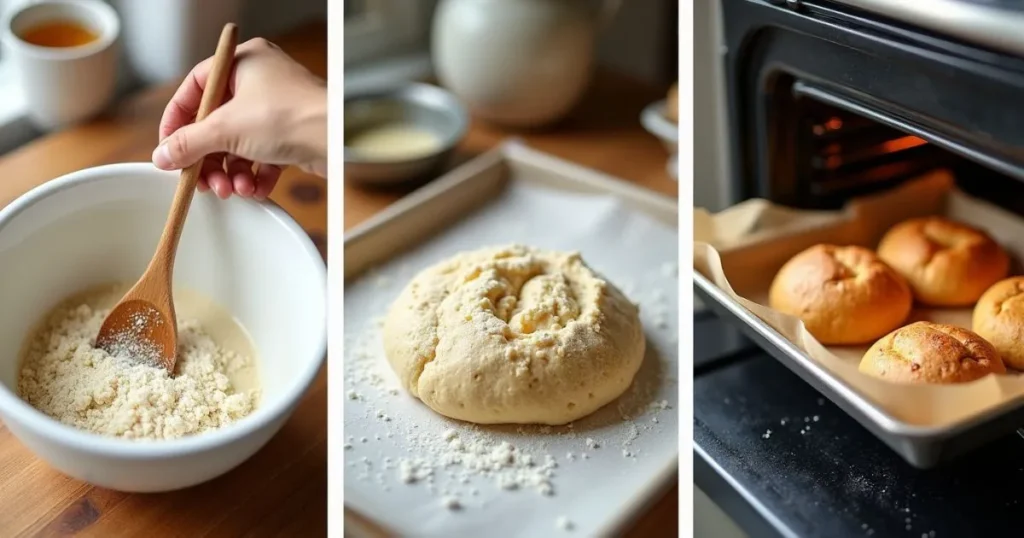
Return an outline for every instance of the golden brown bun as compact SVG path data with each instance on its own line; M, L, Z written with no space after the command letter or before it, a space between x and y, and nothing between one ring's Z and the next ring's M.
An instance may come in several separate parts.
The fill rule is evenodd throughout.
M974 304L991 285L1008 275L1009 259L1005 251L984 231L939 217L926 217L906 221L894 226L884 237L878 247L878 256L907 279L918 302L933 306L965 306Z
M901 325L909 315L912 305L912 294L904 279L886 265L869 249L853 246L816 245L796 255L783 266L775 277L770 290L770 306L774 309L800 318L809 332L822 344L858 344L872 341Z
M977 334L960 327L921 321L910 324L894 331L876 342L864 355L859 368L861 372L894 382L947 384L969 382L983 377L991 373L1004 374L1006 369L995 348Z
M672 85L667 95L666 104L665 117L674 123L678 123L678 83Z
M1018 370L1024 370L1024 277L1012 277L999 282L987 290L978 301L973 313L972 328L980 336L990 342L1000 355L1005 365Z

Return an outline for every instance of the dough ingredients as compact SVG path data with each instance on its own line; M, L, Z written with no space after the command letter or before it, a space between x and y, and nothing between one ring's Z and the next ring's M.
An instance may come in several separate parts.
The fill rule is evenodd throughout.
M32 406L63 423L98 434L133 439L172 439L218 429L250 414L258 403L259 391L254 388L241 391L234 380L255 372L253 358L222 347L194 319L179 319L179 353L174 377L161 366L148 364L126 355L113 356L94 346L94 338L121 291L108 291L72 299L58 306L30 336L24 348L18 387L19 395Z
M561 425L586 416L620 396L629 387L644 357L645 340L637 309L617 288L591 271L578 254L546 251L518 245L465 252L422 271L411 281L392 306L384 324L384 351L404 387L436 412L452 418L483 424L509 423Z

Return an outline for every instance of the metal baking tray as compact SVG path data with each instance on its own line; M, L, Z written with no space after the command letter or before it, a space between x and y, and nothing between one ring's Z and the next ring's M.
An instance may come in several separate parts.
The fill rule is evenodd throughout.
M472 536L488 532L493 536L542 536L558 534L555 515L568 516L574 525L573 536L616 536L625 532L639 515L676 483L678 466L678 305L674 303L680 281L677 274L666 274L654 260L675 266L678 253L678 206L676 201L530 148L513 140L447 173L368 219L345 235L345 339L354 343L382 309L428 258L474 247L491 242L495 217L503 226L499 235L518 236L545 248L561 234L613 281L636 283L637 295L627 293L633 300L647 301L659 282L665 297L671 297L671 313L662 326L648 325L650 309L640 308L652 356L661 356L648 371L660 371L651 398L670 400L672 408L660 412L656 421L643 414L636 421L644 430L633 446L644 456L628 460L617 445L630 434L626 422L617 419L589 430L585 418L574 425L579 437L521 432L515 443L550 443L549 452L560 458L555 495L539 502L526 490L509 496L492 492L492 483L480 484L480 496L464 498L471 503L488 496L487 507L465 506L454 514L448 513L418 486L392 484L392 470L383 475L386 485L360 480L355 469L346 472L344 518L350 536ZM435 430L443 420L399 391L394 398L367 399L373 388L365 387L364 401L345 400L345 435L366 438L346 450L345 466L370 456L373 463L385 456L395 460L416 448L403 445L401 430L391 441L390 430L415 421L417 431ZM564 443L583 444L588 431L604 446L583 463L563 461ZM628 215L656 224L665 236L642 234L621 216ZM511 213L509 203L521 210L525 190L547 201L529 211ZM595 413L618 416L621 412L613 402ZM384 409L391 420L383 424L367 411ZM510 527L494 529L495 518L518 522ZM551 225L555 221L579 221L564 230ZM358 355L358 346L346 344L346 368L350 348ZM578 203L601 211L582 212ZM346 370L345 391L352 384Z
M721 318L733 324L746 336L837 405L912 465L919 468L931 468L1014 431L1024 423L1024 407L1018 402L1009 401L973 418L950 427L923 427L904 423L886 413L808 356L795 345L747 309L735 301L696 270L693 274L695 295L707 307Z

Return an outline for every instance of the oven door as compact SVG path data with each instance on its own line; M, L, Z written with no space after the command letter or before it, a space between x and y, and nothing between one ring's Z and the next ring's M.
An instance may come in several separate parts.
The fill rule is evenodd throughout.
M758 196L785 205L810 209L838 208L852 197L882 190L938 167L952 171L960 189L1024 215L1024 99L1024 61L1016 57L972 47L830 3L799 2L797 11L762 1L723 0L723 14L732 190L737 201ZM694 274L696 296L714 312L836 404L915 467L931 467L1011 432L1024 422L1024 405L1009 406L972 422L945 429L915 427L886 415L701 276Z
M828 1L786 2L718 0L722 17L729 174L724 179L735 203L755 196L806 209L839 208L848 198L887 188L939 165L954 171L960 189L1024 215L1024 98L1024 61L1012 55L980 48ZM1024 493L1016 484L1024 441L1014 430L1024 423L1024 409L1011 409L958 430L912 435L898 424L877 415L870 403L845 390L769 327L725 295L699 274L695 274L694 387L694 483L752 536L965 536L1015 534ZM844 140L842 166L830 166L822 149L839 136ZM925 472L914 467L930 467L955 458L953 462Z

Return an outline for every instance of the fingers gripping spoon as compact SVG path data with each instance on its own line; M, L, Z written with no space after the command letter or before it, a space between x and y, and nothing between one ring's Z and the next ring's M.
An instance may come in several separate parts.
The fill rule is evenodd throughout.
M141 278L125 295L106 318L96 339L96 346L114 355L126 356L164 367L173 374L177 355L177 324L172 295L173 271L175 256L187 213L195 191L202 164L201 160L182 171L170 212L154 256ZM223 29L195 121L202 121L223 101L237 42L237 26L229 23Z

